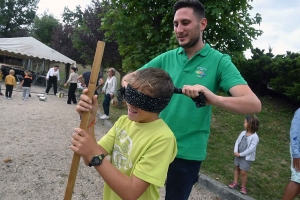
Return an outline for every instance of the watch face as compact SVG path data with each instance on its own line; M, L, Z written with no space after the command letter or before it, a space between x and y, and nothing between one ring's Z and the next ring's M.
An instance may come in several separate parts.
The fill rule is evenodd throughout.
M105 156L102 154L101 155L97 155L92 158L92 160L89 165L90 167L93 166L99 166L102 162L102 161Z
M95 157L94 159L94 163L93 164L97 166L101 164L101 161L99 157Z

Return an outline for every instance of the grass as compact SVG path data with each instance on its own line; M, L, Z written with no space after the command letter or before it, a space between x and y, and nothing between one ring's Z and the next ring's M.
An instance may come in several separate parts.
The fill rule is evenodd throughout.
M257 132L260 139L257 149L256 156L256 160L251 164L251 168L248 174L247 188L250 196L256 199L281 199L286 185L290 179L290 164L289 141L289 132L292 118L297 107L292 105L289 101L279 98L267 96L260 98L263 106L262 110L257 116L260 121L260 127ZM211 132L208 145L207 154L207 159L202 163L201 172L227 185L233 180L234 165L233 162L233 150L234 144L238 136L243 129L243 122L245 115L237 114L215 107L213 109L213 117L211 127ZM126 106L120 109L115 106L110 106L110 120L113 124L121 115L127 114ZM104 95L99 95L99 108L103 113L102 104Z
M269 97L262 97L261 100L263 107L262 112L256 115L260 120L260 127L257 132L260 139L257 149L257 153L256 160L251 164L251 168L248 174L248 179L247 186L250 196L256 199L281 199L286 185L290 179L290 165L289 142L289 133L291 121L296 108L286 101ZM213 122L211 126L211 133L208 145L207 158L202 164L201 172L227 185L233 180L234 165L233 164L233 150L234 144L238 136L243 129L243 121L245 116L236 114L214 107L213 110Z

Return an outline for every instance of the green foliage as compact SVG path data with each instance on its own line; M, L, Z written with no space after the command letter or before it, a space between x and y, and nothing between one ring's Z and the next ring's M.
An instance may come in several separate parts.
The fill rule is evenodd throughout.
M78 27L79 25L83 23L83 11L81 10L81 6L77 5L79 6L76 6L75 11L72 11L67 7L64 8L64 11L62 15L63 19L63 22L74 27Z
M265 71L265 66L269 65L272 61L273 54L271 53L272 49L269 49L269 53L265 54L264 55L264 50L261 50L257 48L251 51L253 55L251 59L243 60L239 62L238 61L237 67L244 78L253 91L254 91L261 94L265 93L267 89L267 84L269 83L270 79L269 75Z
M122 57L122 62L124 71L135 70L159 54L166 51L178 47L173 32L173 6L176 0L155 1L121 0L103 1L103 5L107 6L109 11L102 17L102 29L107 30L105 37L112 38L119 44L119 51ZM235 56L236 59L241 59L243 51L251 47L251 41L263 33L262 31L254 29L251 25L259 24L262 18L258 13L254 18L250 18L248 11L252 9L247 0L238 0L222 2L215 0L213 1L201 1L205 6L207 11L206 16L208 20L208 26L205 32L204 37L205 42L212 44L216 48L224 52Z
M275 57L272 59L272 63L264 68L270 71L271 71L271 75L270 84L273 89L281 93L286 95L296 102L300 102L298 98L299 92L298 88L299 90L298 84L300 84L300 78L299 74L300 70L300 54L298 53L289 53L288 51L287 55L279 55Z
M83 13L83 20L81 24L77 27L72 35L72 41L74 46L81 54L81 58L85 60L88 64L92 64L94 56L98 41L104 41L105 31L101 30L101 20L100 16L107 11L105 6L104 6L97 0L93 0L91 4L87 7ZM114 67L119 73L123 74L121 62L121 58L118 51L118 44L114 41L106 40L105 49L103 56L102 63L102 67L101 69L110 67Z
M39 0L22 0L18 1L12 0L1 0L0 3L0 37L11 37L18 36L19 32L23 30L24 28L25 27L30 25L33 21L35 17L37 8L37 3L38 5ZM25 37L26 35L28 33L25 33Z
M208 20L208 26L206 29L204 36L205 41L213 46L217 49L223 52L230 54L236 53L240 53L253 46L250 42L262 34L262 30L257 30L251 26L255 24L260 24L262 18L258 12L254 18L250 17L249 11L252 7L247 0L240 0L222 1L222 3L217 0L210 1L206 0L205 1L201 1L205 7L206 11L206 17Z
M52 40L52 36L54 31L56 27L60 26L59 20L55 18L52 14L49 14L45 12L41 17L36 17L31 31L33 36L34 37L43 43L49 46L50 46Z

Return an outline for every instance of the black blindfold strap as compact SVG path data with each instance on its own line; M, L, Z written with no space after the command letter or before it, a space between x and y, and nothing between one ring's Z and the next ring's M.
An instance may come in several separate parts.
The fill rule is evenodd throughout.
M195 102L197 108L204 107L206 104L206 99L204 94L200 92L199 91L199 96L194 98L190 98ZM122 87L118 90L117 95L118 100L122 100L124 98L125 94L125 87ZM182 89L180 88L176 88L175 86L174 90L174 94L182 94Z

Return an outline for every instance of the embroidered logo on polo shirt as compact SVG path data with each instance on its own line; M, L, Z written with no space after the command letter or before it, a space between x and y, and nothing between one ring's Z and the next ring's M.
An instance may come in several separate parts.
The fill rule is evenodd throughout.
M206 76L206 75L205 71L208 69L201 67L197 67L197 70L196 68L195 72L197 76L197 77L201 78Z

